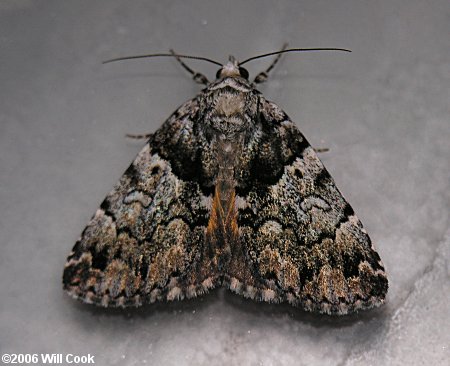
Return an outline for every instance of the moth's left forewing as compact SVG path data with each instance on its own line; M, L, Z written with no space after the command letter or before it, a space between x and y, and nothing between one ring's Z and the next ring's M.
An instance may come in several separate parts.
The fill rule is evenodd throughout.
M196 137L193 128L197 102L194 98L178 109L155 133L104 200L84 230L68 258L64 269L63 284L66 291L72 296L85 302L106 306L134 306L159 300L170 300L197 296L214 286L216 281L208 263L204 263L204 233L209 217L209 199L201 190L199 184L191 179L195 175L196 151L192 144ZM190 165L183 171L184 164Z
M257 154L254 165L259 165L252 177L253 181L249 190L241 200L238 218L242 255L250 272L235 271L230 274L230 288L251 298L276 302L286 301L311 311L333 314L343 314L380 305L384 301L388 286L382 263L361 223L338 189L314 150L286 114L276 104L262 100L262 122L268 143ZM267 166L266 175L262 171L264 164L277 166Z

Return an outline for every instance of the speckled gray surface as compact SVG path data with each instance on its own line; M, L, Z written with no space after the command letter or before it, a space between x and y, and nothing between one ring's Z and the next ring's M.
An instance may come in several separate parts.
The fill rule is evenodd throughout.
M0 2L0 222L0 353L32 353L93 354L97 365L371 365L446 365L450 356L450 232L449 228L450 156L450 6L447 0L362 2L358 1L245 1L68 1L4 0ZM71 300L61 291L61 277L65 258L93 212L143 144L123 138L125 133L153 132L174 109L200 89L173 60L166 59L129 62L102 66L100 61L115 56L167 50L170 46L179 51L226 61L229 52L240 58L278 49L285 40L298 47L345 47L353 50L352 54L329 53L285 56L261 91L285 110L314 145L332 149L321 158L369 232L385 264L390 281L388 303L380 309L340 318L311 315L289 306L253 303L219 289L200 299L145 307L132 311L96 309ZM193 61L191 65L213 77L215 69L210 65ZM261 60L248 66L253 75L270 62Z

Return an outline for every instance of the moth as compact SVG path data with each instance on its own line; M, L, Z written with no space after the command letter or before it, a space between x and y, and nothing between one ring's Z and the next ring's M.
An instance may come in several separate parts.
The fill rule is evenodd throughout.
M137 306L161 300L172 300L197 297L221 285L247 298L274 303L286 302L312 312L342 315L384 304L388 282L383 265L366 232L350 205L343 197L314 149L283 110L276 104L265 99L254 85L264 81L282 53L305 50L284 48L280 51L262 55L239 62L231 55L226 65L204 58L171 53L125 57L107 61L147 57L174 56L196 81L206 85L199 94L179 107L155 133L146 136L148 141L88 223L67 259L63 276L63 287L68 294L84 302L109 307ZM220 66L215 81L209 82L205 76L195 72L183 62L181 58L194 58L209 61ZM250 82L248 72L242 65L252 60L272 55L278 55L270 67Z

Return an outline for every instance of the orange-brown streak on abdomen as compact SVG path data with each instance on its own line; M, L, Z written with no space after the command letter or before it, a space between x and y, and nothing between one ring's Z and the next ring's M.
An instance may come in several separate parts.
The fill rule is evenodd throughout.
M226 220L226 224L228 236L229 240L236 240L238 236L237 210L235 200L235 191L234 188L230 194L228 204L228 210Z
M217 230L223 230L223 223L222 219L223 215L223 209L220 200L220 192L216 186L209 220L206 232L206 235L210 242L215 240L211 240L216 237Z
M207 237L209 241L220 247L225 246L230 244L229 241L237 238L238 232L237 215L237 211L235 203L235 192L233 187L225 186L219 181L215 188L215 190L211 213L206 232Z

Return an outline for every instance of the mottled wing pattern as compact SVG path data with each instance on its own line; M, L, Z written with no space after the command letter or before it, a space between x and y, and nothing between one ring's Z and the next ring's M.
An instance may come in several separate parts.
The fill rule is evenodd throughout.
M233 291L254 299L272 302L286 301L310 311L332 314L344 314L380 305L385 299L388 283L381 261L361 223L308 142L283 111L273 103L266 101L240 73L237 62L231 60L222 68L217 81L209 85L195 98L181 106L155 133L101 205L81 235L67 261L63 278L64 288L69 294L86 302L109 306L139 305L143 303L197 296L220 284L225 284Z
M86 302L110 306L121 306L136 305L161 299L171 300L185 297L194 297L214 286L216 279L208 264L203 261L204 233L208 222L211 198L204 195L197 183L180 177L175 171L180 168L171 163L173 153L178 155L177 161L187 163L190 158L194 162L196 153L191 143L195 141L193 130L193 116L198 108L196 98L181 106L152 137L103 202L76 243L66 263L63 278L64 288L69 294Z
M272 302L286 301L310 311L332 314L343 314L380 305L384 300L388 285L381 261L360 221L336 187L335 183L310 145L284 112L271 102L263 101L261 109L263 132L250 178L247 187L240 192L238 218L240 241L236 246L236 260L231 263L228 278L230 289L247 297Z

